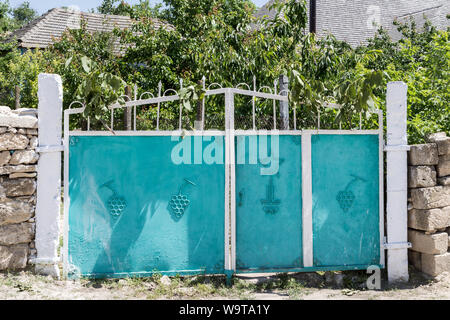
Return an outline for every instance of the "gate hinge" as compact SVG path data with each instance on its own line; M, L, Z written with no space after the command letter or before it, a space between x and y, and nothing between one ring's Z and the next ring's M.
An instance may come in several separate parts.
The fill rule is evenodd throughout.
M36 152L41 153L45 153L60 152L64 151L64 145L62 144L60 145L48 145L40 146L36 148Z
M412 244L409 242L399 242L387 243L386 241L383 243L384 249L389 250L407 249L412 247Z
M410 151L410 148L412 148L408 145L385 145L384 147L384 151Z
M31 258L30 260L30 264L41 265L50 265L54 264L59 263L61 259L58 257L56 258Z

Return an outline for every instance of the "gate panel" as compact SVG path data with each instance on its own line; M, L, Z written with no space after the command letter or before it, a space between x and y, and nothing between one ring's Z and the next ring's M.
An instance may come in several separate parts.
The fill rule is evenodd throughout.
M138 274L149 274L156 271L168 274L209 273L224 273L224 217L225 171L223 161L223 136L213 137L211 142L204 142L201 150L216 148L216 156L222 159L214 164L197 164L203 159L186 148L178 155L192 154L188 163L175 164L172 158L172 151L179 141L172 141L172 136L71 136L69 145L69 195L70 199L68 243L68 276L117 277ZM194 150L194 140L203 137L185 137L183 141Z
M236 268L238 272L264 271L291 268L297 268L303 266L302 251L302 209L301 186L302 182L301 171L301 135L263 136L244 136L237 136L236 143L236 252ZM279 158L271 159L278 162L278 170L274 172L268 168L272 167L267 160L267 155L278 154L274 149L279 147ZM275 173L271 175L263 175L260 169L266 169L266 173ZM268 153L263 149L267 146Z
M380 173L379 160L379 135L368 135L354 134L352 135L312 135L311 140L312 162L313 232L313 254L315 267L340 266L359 266L378 265L380 261L380 215L379 200L380 194L379 177Z

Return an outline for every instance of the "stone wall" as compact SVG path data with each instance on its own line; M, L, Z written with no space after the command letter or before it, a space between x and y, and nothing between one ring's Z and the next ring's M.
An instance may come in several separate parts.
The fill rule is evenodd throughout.
M24 269L36 254L34 243L35 233L36 179L37 173L37 163L39 156L35 150L38 145L38 122L36 110L28 109L11 110L7 107L0 107L0 270Z
M423 272L432 276L436 276L443 272L450 272L450 252L449 248L450 224L450 137L446 137L445 133L438 133L430 136L427 144L411 146L408 159L409 210L408 215L408 237L413 246L409 253L410 263Z

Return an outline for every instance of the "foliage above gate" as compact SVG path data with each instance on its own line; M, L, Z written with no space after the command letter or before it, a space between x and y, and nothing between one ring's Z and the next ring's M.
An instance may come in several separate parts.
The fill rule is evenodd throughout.
M107 72L102 72L97 63L85 56L78 59L78 57L67 59L65 66L67 68L71 68L75 64L81 65L81 69L83 72L80 76L81 80L76 90L76 100L82 102L85 107L84 117L88 117L93 120L101 122L105 125L104 118L108 116L109 112L108 107L112 104L117 102L121 96L125 83L120 77Z
M146 91L157 95L158 82L162 80L162 91L172 88L179 89L179 79L183 79L185 88L195 85L205 76L207 83L219 82L226 88L244 82L251 86L254 76L260 85L272 86L273 82L280 74L291 75L291 88L295 92L291 103L297 103L299 119L305 119L298 127L309 127L317 121L317 106L343 105L342 113L332 110L322 110L322 119L330 123L338 122L347 127L359 117L358 112L385 105L385 86L387 81L406 81L409 89L409 108L408 123L410 143L421 142L426 134L432 131L450 131L450 97L447 84L450 66L448 31L438 31L429 24L420 34L413 23L399 26L404 38L395 42L382 31L366 46L354 49L330 36L318 39L305 32L306 14L305 2L292 0L274 3L280 14L273 19L258 20L253 17L255 7L249 0L164 0L165 7L152 7L145 1L135 6L119 5L114 1L105 1L101 9L103 13L117 13L131 15L137 22L130 31L89 34L83 24L79 30L70 30L48 51L29 52L24 55L10 51L13 45L2 46L5 54L0 57L0 99L2 104L10 105L14 103L13 89L18 84L22 89L22 104L28 107L37 106L37 73L42 72L62 74L64 84L64 99L66 109L77 96L77 92L84 75L81 64L72 64L69 69L64 66L69 57L75 61L85 56L96 62L100 71L118 76L131 86L135 84L139 87L138 97ZM216 118L223 114L223 100L218 98L208 101L208 109ZM251 113L251 100L242 98L239 102L238 115L245 119ZM114 55L112 48L118 37L131 48L119 57ZM174 26L173 30L155 29L150 19L155 17L166 20ZM156 110L152 107L141 111L138 115L143 124L156 118ZM178 109L175 105L160 115L170 121L176 119ZM256 101L261 110L271 113L271 102ZM72 126L80 127L83 122L75 117ZM186 108L196 100L184 99ZM363 120L368 127L372 126L372 120Z

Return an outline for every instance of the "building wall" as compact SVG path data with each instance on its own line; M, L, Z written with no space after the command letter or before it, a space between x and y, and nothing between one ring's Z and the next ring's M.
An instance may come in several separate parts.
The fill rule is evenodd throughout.
M345 41L353 46L364 44L367 39L374 36L379 26L381 26L389 31L390 35L395 39L399 39L400 35L393 23L395 19L402 21L408 21L411 16L416 20L419 26L425 23L424 14L437 26L442 28L448 26L445 16L449 11L449 0L428 1L418 0L359 0L317 0L317 34L324 35L329 32L333 33L337 39Z

